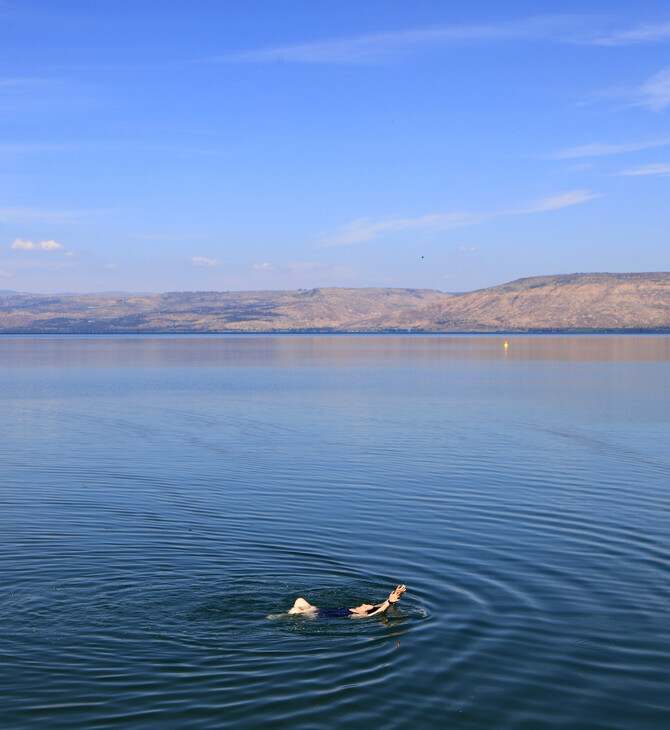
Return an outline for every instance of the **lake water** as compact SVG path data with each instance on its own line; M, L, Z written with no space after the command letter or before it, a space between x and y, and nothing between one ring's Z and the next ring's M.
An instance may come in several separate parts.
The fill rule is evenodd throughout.
M1 726L13 728L520 728L670 728L670 337L507 336L457 336L320 336L118 337L4 337L0 339L0 668ZM380 601L400 582L407 583L407 596L383 618L322 620L281 616L299 595L324 608Z

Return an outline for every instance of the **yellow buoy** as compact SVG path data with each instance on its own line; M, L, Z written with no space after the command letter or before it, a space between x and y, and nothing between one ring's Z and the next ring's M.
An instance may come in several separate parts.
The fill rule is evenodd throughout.
M506 350L508 347L509 346L507 341L505 341L504 346Z

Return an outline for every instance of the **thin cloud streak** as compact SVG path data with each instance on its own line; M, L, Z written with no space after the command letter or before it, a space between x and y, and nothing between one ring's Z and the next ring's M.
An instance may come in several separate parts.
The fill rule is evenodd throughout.
M391 233L399 231L421 229L426 230L444 230L455 227L471 225L476 222L470 213L453 213L451 214L433 214L415 218L400 218L383 221L374 221L368 218L357 219L335 230L324 235L319 243L321 247L337 246L362 243L378 238L382 233Z
M254 63L273 63L278 62L316 64L373 64L383 62L403 54L435 48L487 42L534 41L538 40L581 45L620 46L664 41L670 38L670 22L666 22L606 33L584 31L585 18L572 15L551 15L525 18L493 24L444 26L375 33L255 49L217 56L203 60L213 62Z
M587 190L574 190L540 200L529 207L508 212L511 214L526 214L552 211L582 203L602 196L591 192Z
M617 145L613 144L594 143L565 149L556 153L552 158L561 160L617 154L636 151L670 145L670 139L658 140Z
M436 231L480 224L500 216L521 215L551 211L582 203L602 196L587 190L574 190L540 200L528 207L492 213L475 215L470 213L433 214L415 218L399 218L383 221L374 221L369 218L359 218L333 231L323 235L317 246L322 247L338 246L364 243L380 238L383 234L412 230L429 230Z
M650 24L626 30L614 32L603 36L594 38L585 42L593 45L610 46L623 46L649 43L660 42L670 39L670 22L665 22L652 25Z
M652 163L640 167L615 173L613 176L636 176L659 175L670 175L670 163Z
M660 71L645 82L638 90L639 99L638 106L642 106L652 111L661 112L670 105L670 66Z
M382 62L404 53L431 48L485 42L523 40L538 40L561 37L561 31L577 26L577 20L572 16L549 16L545 17L535 17L495 24L479 25L457 25L379 33L256 49L214 57L207 60L244 63L270 63L275 62L329 64L372 64Z
M609 88L593 95L592 102L607 100L617 100L623 103L624 108L641 107L653 112L662 112L670 106L670 66L662 69L638 86L626 86ZM668 144L668 140L658 143L644 144L640 146L633 146L623 145L620 150L613 146L614 151L630 151L660 144ZM595 154L607 154L607 152Z

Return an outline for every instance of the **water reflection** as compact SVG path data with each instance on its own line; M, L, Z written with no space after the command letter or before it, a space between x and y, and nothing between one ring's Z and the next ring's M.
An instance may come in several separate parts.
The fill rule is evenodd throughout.
M423 361L457 360L568 361L670 361L670 335L483 335L302 335L142 336L6 336L0 339L0 367L19 368L29 363L31 367L67 367L100 368L137 367L223 367L325 365L381 366L409 359Z
M0 669L4 727L49 728L132 727L465 727L478 730L553 726L648 730L670 726L667 700L669 521L668 337L503 336L0 337L0 515L0 624L3 628ZM402 580L409 593L386 621L268 621L302 594L318 605L334 607L379 599Z

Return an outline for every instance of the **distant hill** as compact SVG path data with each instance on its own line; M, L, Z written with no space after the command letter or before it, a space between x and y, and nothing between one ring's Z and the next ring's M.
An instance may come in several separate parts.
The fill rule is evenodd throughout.
M407 327L413 330L444 331L560 331L627 330L670 331L670 273L632 273L620 274L592 273L533 277L452 297L428 304L413 311L410 316L399 312L389 318L388 326Z
M184 292L149 295L19 295L0 297L0 333L124 333L147 332L174 333L305 331L373 331L385 327L384 322L389 316L418 308L449 296L433 290L325 288L321 289L290 291L214 292Z
M293 291L216 292L185 292L145 295L111 294L66 295L41 295L19 294L0 295L0 333L153 333L407 331L416 332L496 332L647 331L670 332L670 273L638 273L630 274L579 274L533 277L468 293L451 295L433 290L325 288Z

